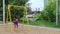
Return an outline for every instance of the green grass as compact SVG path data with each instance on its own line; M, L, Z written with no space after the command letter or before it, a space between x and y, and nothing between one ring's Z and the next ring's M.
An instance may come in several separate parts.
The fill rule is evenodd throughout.
M60 28L60 24L59 22L57 27L56 25L56 22L51 22L44 20L36 20L38 21L32 20L28 20L30 25L41 26L49 27L56 28ZM29 24L26 22L26 18L24 18L24 24ZM18 23L22 24L22 20Z
M43 20L38 20L40 21L36 21L33 23L31 24L36 24L38 26L42 26L51 27L56 28L60 28L60 25L56 26L56 22L51 22Z
M43 20L39 20L37 21L29 21L30 25L41 26L49 27L56 28L60 28L60 22L58 26L56 26L56 22L51 22ZM23 23L26 24L28 23ZM21 24L22 24L22 23L21 22Z

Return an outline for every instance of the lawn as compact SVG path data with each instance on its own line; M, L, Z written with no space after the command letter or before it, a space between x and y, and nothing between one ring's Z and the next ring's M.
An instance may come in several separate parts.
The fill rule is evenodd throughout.
M58 26L56 26L56 22L51 22L43 20L40 20L36 21L29 21L30 25L41 26L49 27L56 28L60 28L60 24L59 26L60 23L59 22ZM22 24L21 21L20 24ZM28 23L23 23L26 24Z

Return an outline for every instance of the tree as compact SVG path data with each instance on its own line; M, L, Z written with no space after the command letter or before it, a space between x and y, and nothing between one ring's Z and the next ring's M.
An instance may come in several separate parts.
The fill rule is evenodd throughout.
M3 11L3 0L0 0L0 19L2 22L3 17L2 19L3 15L2 17Z
M23 17L23 13L24 9L23 7L19 8L14 8L12 5L11 10L12 15L11 13L12 16L10 17L15 18L21 19L19 18ZM8 4L13 5L24 6L25 6L25 1L24 0L5 0L6 4L6 12L7 10L7 8ZM27 3L28 0L26 0ZM7 14L7 12L5 13ZM13 20L13 19L12 18L12 20Z
M20 5L24 6L25 5L25 1L24 0L5 0L6 5L10 4L15 5L17 5L22 6ZM28 0L26 0L27 3Z
M59 24L60 22L60 0L58 0L58 3L59 7L58 5L59 9Z
M0 11L3 7L3 2L4 1L0 0Z
M51 22L55 22L56 16L56 1L52 2L50 2L43 11L39 14L38 13L38 17L36 18L40 19L47 20Z

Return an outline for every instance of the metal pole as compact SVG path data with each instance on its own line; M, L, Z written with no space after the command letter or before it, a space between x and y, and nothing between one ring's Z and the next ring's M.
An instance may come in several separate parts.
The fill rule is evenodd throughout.
M56 0L56 26L58 26L58 0Z
M30 31L30 25L28 20L28 16L26 4L26 0L25 1L25 9L26 17L28 25L28 31Z
M5 24L5 0L3 0L3 24Z

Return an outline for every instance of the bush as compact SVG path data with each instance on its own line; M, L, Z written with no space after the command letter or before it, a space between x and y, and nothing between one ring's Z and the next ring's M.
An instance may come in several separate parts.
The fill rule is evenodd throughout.
M25 19L24 17L24 23L27 24L28 24L27 21L26 17ZM20 23L23 23L23 18L20 18ZM31 23L31 22L28 18L28 22Z

